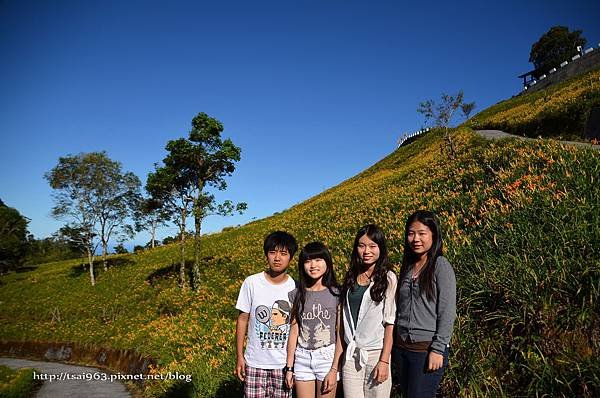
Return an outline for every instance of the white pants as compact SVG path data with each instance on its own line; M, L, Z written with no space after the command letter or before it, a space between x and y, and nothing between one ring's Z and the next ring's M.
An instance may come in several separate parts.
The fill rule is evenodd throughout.
M388 367L389 376L384 382L379 384L374 381L372 373L375 367L379 361L381 350L370 350L368 353L368 360L365 366L359 369L358 351L355 352L351 360L345 360L342 370L342 379L344 396L355 398L389 398L392 386L390 365Z

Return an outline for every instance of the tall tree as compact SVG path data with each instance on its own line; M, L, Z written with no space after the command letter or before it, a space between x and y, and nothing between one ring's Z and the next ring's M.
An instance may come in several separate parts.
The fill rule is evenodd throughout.
M0 199L0 274L12 269L16 269L24 263L28 250L28 234L27 227L29 220L14 208L6 206Z
M464 93L462 89L455 95L451 95L443 93L441 97L441 101L436 105L435 101L430 100L420 103L416 111L424 115L426 124L432 122L436 128L444 128L444 137L450 151L450 155L453 159L456 154L455 147L449 132L449 126L457 110L461 109L463 116L467 119L475 107L475 102L467 103L464 102Z
M109 240L114 236L132 236L133 228L125 222L132 213L139 198L140 180L131 172L122 172L120 163L110 159L105 152L92 152L58 158L60 163L44 176L55 191L55 205L51 213L57 218L72 220L72 227L81 228L90 239L85 245L93 247L93 235L96 234L100 239L104 269L107 270L107 257ZM93 272L93 253L90 257L90 273L92 284L96 284Z
M85 225L67 224L60 228L58 232L59 236L66 240L73 251L77 251L87 259L90 269L92 285L96 284L93 269L94 254L100 242L95 240L97 236L92 227L93 226Z
M565 26L554 26L541 36L539 40L532 45L530 53L529 62L533 63L536 70L534 74L537 79L542 75L547 73L551 69L557 67L563 62L570 59L578 53L578 46L584 47L586 39L581 37L582 31L580 30L569 32L569 28Z
M159 200L151 197L145 198L141 197L136 209L135 216L136 231L140 232L142 231L149 230L151 235L150 246L151 248L155 248L156 244L156 231L159 226L166 225L173 216L173 212L171 208Z
M188 217L192 210L193 200L193 193L190 185L186 183L185 175L182 170L179 170L166 165L161 167L155 165L155 171L148 174L146 186L146 190L151 194L153 199L161 203L167 209L172 212L179 228L180 254L179 284L182 288L186 288L185 267L186 222Z
M225 178L235 172L235 162L240 160L241 150L229 139L222 139L223 125L217 120L204 113L199 113L192 121L192 126L188 139L183 138L169 141L166 146L168 154L163 160L164 166L158 168L148 176L147 190L164 203L177 203L178 217L180 228L182 258L180 272L180 283L185 287L184 260L185 228L185 219L190 213L194 220L194 262L192 270L192 286L197 289L200 284L200 253L202 222L208 215L230 215L234 212L242 213L247 207L246 203L234 204L228 200L218 204L213 194L208 192L209 187L224 191L227 186Z

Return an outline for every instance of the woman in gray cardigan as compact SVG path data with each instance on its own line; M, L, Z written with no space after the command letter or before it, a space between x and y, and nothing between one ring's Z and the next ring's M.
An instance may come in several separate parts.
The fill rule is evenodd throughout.
M435 397L441 379L448 362L448 348L456 315L456 280L452 267L446 258L442 256L442 238L439 224L433 212L420 210L411 215L406 222L405 232L404 255L398 283L397 300L397 312L395 324L393 353L394 379L399 386L404 398Z

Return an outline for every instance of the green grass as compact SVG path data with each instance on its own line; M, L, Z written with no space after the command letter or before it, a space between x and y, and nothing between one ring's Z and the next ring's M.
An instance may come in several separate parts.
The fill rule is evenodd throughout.
M404 220L415 209L426 208L437 212L444 227L446 254L455 268L458 284L458 312L450 362L442 387L446 396L576 396L591 397L600 395L600 310L598 301L600 293L600 158L597 152L561 145L555 142L485 141L466 128L453 133L459 155L453 161L444 154L442 133L434 131L399 149L359 175L277 215L204 238L203 245L202 288L196 293L177 288L177 272L170 267L178 262L178 247L173 245L135 254L112 256L113 265L107 272L99 271L95 288L77 260L45 264L30 272L14 273L0 277L0 339L74 341L134 350L158 360L157 372L176 371L193 375L193 383L156 382L145 385L145 396L238 397L240 385L232 376L234 362L235 300L244 277L263 269L262 239L276 228L291 231L302 245L313 240L323 240L331 249L338 276L345 272L355 231L367 222L376 222L387 234L392 262L400 264ZM297 274L295 263L289 272Z
M33 379L33 369L24 368L18 370L14 370L0 364L0 398L25 398L33 396L33 394L39 383L35 382Z
M477 129L496 129L519 135L533 137L549 137L585 141L584 132L586 122L592 108L600 106L600 68L599 68L536 92L523 94L501 102L482 111L467 121L464 125Z

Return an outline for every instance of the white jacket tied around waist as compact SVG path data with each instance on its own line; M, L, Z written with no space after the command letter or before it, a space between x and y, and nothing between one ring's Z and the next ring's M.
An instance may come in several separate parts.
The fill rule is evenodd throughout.
M346 361L351 360L355 352L358 351L359 357L359 364L361 368L365 366L367 362L369 350L383 349L383 343L385 324L395 324L396 308L395 296L397 285L397 278L393 271L387 271L388 286L381 302L375 303L371 298L371 289L373 285L372 281L365 292L362 299L359 311L357 324L355 329L352 319L348 297L348 292L346 292L345 303L343 311L344 338L347 345L346 354Z

